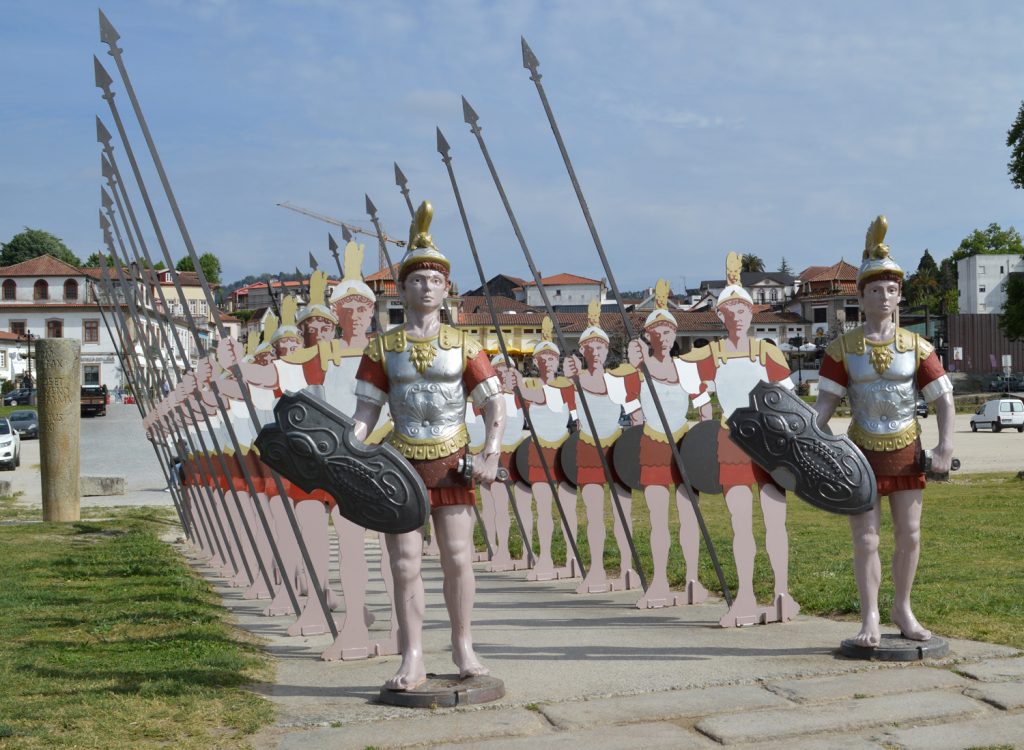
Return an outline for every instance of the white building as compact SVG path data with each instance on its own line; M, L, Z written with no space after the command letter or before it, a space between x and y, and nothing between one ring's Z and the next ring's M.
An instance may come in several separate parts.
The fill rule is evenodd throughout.
M1011 272L1024 272L1024 259L1018 254L978 254L957 261L958 278L959 312L963 314L1000 314L1005 300L1005 283Z
M586 305L596 298L603 304L606 300L606 286L604 281L591 279L568 273L562 273L541 279L552 307ZM539 289L534 281L528 281L523 288L523 300L529 305L542 310L545 305Z

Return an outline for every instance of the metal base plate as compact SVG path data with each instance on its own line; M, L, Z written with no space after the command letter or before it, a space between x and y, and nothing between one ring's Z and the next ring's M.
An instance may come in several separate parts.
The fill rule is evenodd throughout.
M489 675L476 676L462 679L456 674L439 675L428 673L426 682L413 690L407 691L397 691L382 687L379 696L379 702L387 704L415 708L427 708L450 707L486 703L502 698L506 694L503 681Z
M848 658L881 661L917 661L929 658L941 658L949 654L949 645L945 639L934 635L927 641L910 640L896 634L882 634L879 646L874 648L858 645L851 639L843 640L839 652Z

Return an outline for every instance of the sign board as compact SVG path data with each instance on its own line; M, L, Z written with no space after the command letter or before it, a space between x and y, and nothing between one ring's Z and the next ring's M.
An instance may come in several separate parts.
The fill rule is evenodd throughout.
M963 361L963 347L953 347L953 359L956 361Z

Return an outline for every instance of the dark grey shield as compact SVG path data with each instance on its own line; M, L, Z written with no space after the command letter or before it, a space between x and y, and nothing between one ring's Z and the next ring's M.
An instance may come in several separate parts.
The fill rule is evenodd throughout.
M309 394L301 392L282 396L275 408L276 424L264 425L255 441L261 460L306 492L323 489L334 498L342 515L352 522L375 531L396 534L409 532L422 527L429 514L428 493L422 479L409 462L390 444L367 446L354 437L354 421L325 402Z
M816 412L791 391L777 384L761 382L756 385L749 395L749 406L736 409L727 421L732 439L758 464L771 474L780 485L816 507L836 514L853 515L868 512L877 502L877 490L874 472L861 451L846 435L833 435L818 428L815 422Z

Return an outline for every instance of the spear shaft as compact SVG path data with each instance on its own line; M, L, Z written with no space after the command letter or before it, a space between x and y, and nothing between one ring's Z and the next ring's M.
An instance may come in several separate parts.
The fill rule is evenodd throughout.
M508 352L491 294L486 282L486 278L469 222L453 168L449 144L437 127L437 149L446 168L460 214L470 249L482 287L500 350L505 361L506 368L512 370L515 366ZM571 551L582 575L586 577L586 571L576 541L569 528L568 520L557 491L557 486L532 421L528 417L525 421L528 428L548 485L562 521L563 527L570 544ZM524 543L532 559L532 540L526 537L525 526L508 485L506 487ZM514 392L525 412L527 408L527 402L517 384L513 383Z
M484 141L476 112L470 107L467 100L463 98L464 117L477 141L502 202L505 208L522 251L533 276L547 311L552 320L561 350L568 354L569 350L561 327L528 247ZM599 431L590 410L587 397L578 375L574 375L571 379L576 389L594 440L594 444L607 480L613 502L620 519L621 525L628 544L635 569L641 579L641 584L645 591L647 586L638 552L630 531L630 525L615 490L615 480L599 437Z
M587 224L622 318L627 341L633 339L634 333L598 232L575 172L541 81L539 62L523 37L522 40L523 65L531 74L530 78L534 83ZM685 470L678 445L670 439L672 454L692 506L727 604L731 606L732 598L716 554L712 540L699 506L699 502ZM672 431L662 404L645 361L641 360L641 369L666 435L672 436Z

